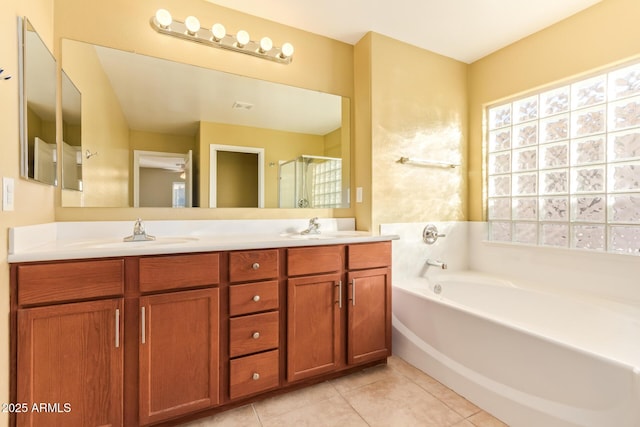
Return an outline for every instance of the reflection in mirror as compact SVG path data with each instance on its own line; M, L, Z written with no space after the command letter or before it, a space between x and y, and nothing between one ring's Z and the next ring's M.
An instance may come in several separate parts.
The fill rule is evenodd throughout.
M81 95L79 91L68 76L63 69L62 74L62 133L63 137L62 142L62 187L65 189L82 191L82 158L81 135Z
M175 62L64 39L62 43L62 66L82 95L82 151L98 152L99 156L83 159L82 172L83 206L120 207L145 206L169 206L217 207L234 205L212 199L212 194L230 194L230 199L248 190L243 180L249 172L229 174L221 173L234 156L223 155L212 166L210 152L212 146L250 147L264 150L262 165L264 177L263 206L267 208L285 207L280 200L280 165L303 156L340 158L341 169L333 175L339 176L340 201L330 207L348 207L350 139L349 100L338 96L272 83ZM165 157L177 159L172 165L158 165L155 161L136 163L135 152L165 153ZM161 191L151 191L142 187L147 178L159 175L159 170L164 170L162 179L150 178L156 187L162 187ZM192 177L191 189L186 179L168 179L166 171ZM185 167L190 151L192 155L191 167ZM80 206L69 202L63 198L63 206Z
M18 18L20 80L20 133L21 155L21 176L44 183L53 185L57 185L57 159L56 136L56 63L54 58L27 18Z

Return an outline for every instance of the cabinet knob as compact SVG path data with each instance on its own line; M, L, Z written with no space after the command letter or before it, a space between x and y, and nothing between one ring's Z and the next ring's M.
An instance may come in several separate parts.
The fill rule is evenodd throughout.
M258 380L260 377L259 373L253 373L252 378L254 380Z
M254 270L258 270L260 268L260 264L256 262L257 263L253 263L252 265L252 269Z
M254 295L256 296L253 296L252 300L255 302L259 302L260 300L260 296L258 295Z
M260 337L260 333L259 332L255 332L252 334L252 338L254 339L258 339Z

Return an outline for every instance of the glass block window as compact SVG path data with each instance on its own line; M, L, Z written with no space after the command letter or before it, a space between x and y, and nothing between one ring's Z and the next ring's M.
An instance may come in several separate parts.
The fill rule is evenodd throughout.
M313 195L312 206L318 208L339 208L342 204L342 195L341 182L342 176L341 159L331 159L313 165L312 179Z
M589 78L489 107L487 111L487 184L489 240L640 255L640 63L617 68Z

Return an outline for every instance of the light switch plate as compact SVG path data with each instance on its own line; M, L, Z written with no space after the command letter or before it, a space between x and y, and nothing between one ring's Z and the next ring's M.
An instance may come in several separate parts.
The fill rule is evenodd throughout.
M2 209L5 211L14 211L14 179L7 177L3 177L2 182Z
M357 187L356 190L356 203L362 203L363 201L363 188L361 187Z

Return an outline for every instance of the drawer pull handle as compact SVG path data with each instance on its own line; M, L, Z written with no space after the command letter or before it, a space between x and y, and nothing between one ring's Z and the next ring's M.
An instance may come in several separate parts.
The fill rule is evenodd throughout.
M252 378L254 380L259 380L260 376L259 373L253 373Z
M252 334L252 338L254 339L258 339L260 337L260 333L259 332L255 332Z
M336 286L338 289L338 300L339 308L341 309L343 304L342 299L342 281L340 280Z
M260 268L260 264L256 262L257 263L253 263L252 265L252 269L254 270L258 270Z
M260 300L260 296L258 295L254 295L256 296L253 296L252 300L255 302L259 302Z
M120 347L120 310L116 308L115 313L115 347L118 348Z
M352 300L352 306L355 306L356 304L356 280L355 277L352 281L352 297L351 302Z
M146 311L145 306L141 307L141 340L142 344L146 344Z

